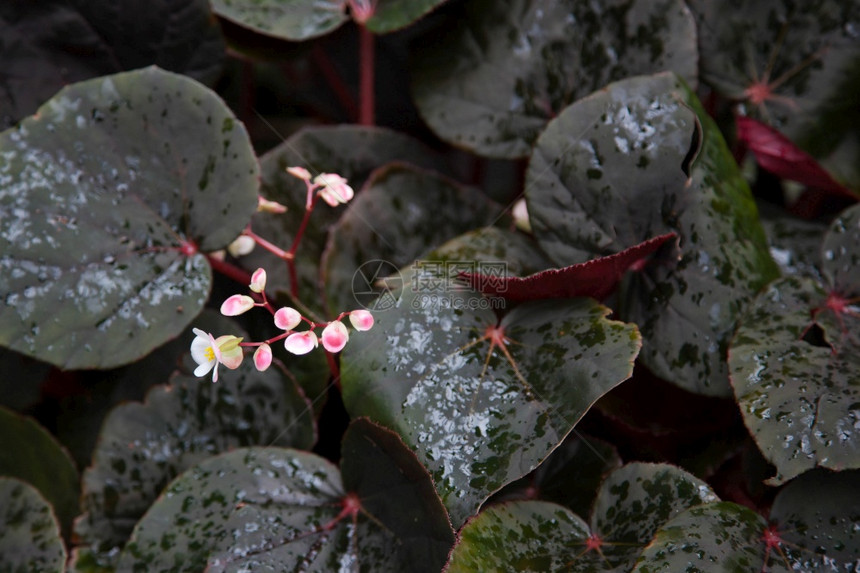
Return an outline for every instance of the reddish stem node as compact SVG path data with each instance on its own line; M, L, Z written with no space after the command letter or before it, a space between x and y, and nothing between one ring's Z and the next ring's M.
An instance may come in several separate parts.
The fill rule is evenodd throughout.
M602 539L595 533L593 533L586 539L586 551L599 551L603 543Z

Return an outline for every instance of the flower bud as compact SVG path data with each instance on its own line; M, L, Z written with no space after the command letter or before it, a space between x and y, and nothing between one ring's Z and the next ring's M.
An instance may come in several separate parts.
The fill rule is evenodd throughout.
M299 312L290 307L284 307L275 312L274 318L274 324L280 329L288 331L295 329L300 323L302 318Z
M300 355L306 354L318 346L318 340L316 334L311 330L300 332L301 333L294 333L287 337L285 341L285 349L293 354Z
M258 347L253 356L254 364L258 371L264 371L268 369L272 362L273 357L271 348L268 344L264 343Z
M334 353L338 352L344 348L349 338L348 332L344 324L339 321L333 321L326 326L321 335L322 341L324 348L330 352Z
M250 290L257 293L261 293L265 290L267 277L266 271L262 268L258 268L252 275L251 279L251 283L249 285Z
M336 174L323 173L314 178L314 183L323 187L317 192L325 202L333 207L346 203L353 198L354 194L353 190L347 183L346 179Z
M221 313L226 316L236 316L248 311L255 306L254 300L250 297L245 295L233 295L223 302L220 309Z
M230 254L232 256L237 258L249 254L254 248L256 244L254 240L250 237L245 235L241 235L231 243L228 245L227 250Z
M307 181L311 180L311 175L308 170L302 167L296 166L286 167L286 172L300 179Z
M366 331L372 328L374 321L372 314L366 310L355 310L350 313L349 316L350 321L354 328L359 331Z
M277 214L281 214L287 212L287 207L275 201L268 200L259 195L258 200L257 212L263 212Z

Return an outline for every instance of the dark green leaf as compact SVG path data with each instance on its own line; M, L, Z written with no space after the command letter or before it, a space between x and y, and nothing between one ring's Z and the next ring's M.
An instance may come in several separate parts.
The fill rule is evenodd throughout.
M680 249L663 248L640 273L632 275L619 294L621 316L639 325L645 340L642 361L658 375L686 389L702 394L724 395L730 392L725 361L726 347L740 313L754 294L779 271L768 253L766 241L750 193L717 128L685 84L671 73L623 80L572 105L551 122L538 141L527 172L526 194L531 223L537 239L557 265L564 266L615 253L655 236L674 231L680 236Z
M362 191L352 202L338 222L332 227L322 264L322 282L325 286L328 309L333 314L368 304L368 300L355 291L365 292L362 273L368 262L383 261L396 268L402 267L434 247L465 232L495 222L502 209L477 190L461 186L436 174L401 164L387 167L374 172Z
M252 224L256 233L284 249L289 249L305 212L306 188L302 181L285 172L286 167L299 166L306 168L314 175L321 173L336 173L348 179L350 184L357 192L372 170L392 161L407 161L416 165L429 168L441 167L440 162L429 150L416 140L386 129L354 126L338 126L306 129L297 133L261 158L262 196L286 205L289 211L281 215L258 213L253 217ZM326 243L328 230L343 213L344 207L332 208L320 201L314 210L297 252L296 263L300 300L314 311L323 316L319 265ZM290 284L284 261L258 247L249 255L241 259L241 264L250 271L261 267L267 269L269 288L275 291L290 292Z
M824 239L822 247L822 265L824 274L835 293L844 299L853 299L860 295L860 206L854 206L842 212L831 225Z
M636 327L606 319L609 310L588 299L526 303L507 314L500 323L489 309L498 302L468 290L437 291L439 278L416 275L418 280L406 279L396 307L375 312L376 326L347 346L342 356L343 401L352 416L368 416L397 431L428 468L456 526L462 524L492 492L536 467L561 442L596 399L628 377L640 343Z
M236 371L221 369L218 382L182 374L173 377L169 385L156 387L149 391L145 402L120 405L112 411L105 421L93 459L83 478L83 505L86 512L76 524L76 532L84 544L89 545L98 561L104 564L110 563L110 554L124 543L135 524L171 480L186 469L211 456L238 447L257 445L273 445L309 448L315 440L312 408L293 382L274 366L265 372L257 372L249 356ZM189 345L193 337L185 339Z
M633 571L637 573L654 573L659 571L718 572L735 573L761 571L766 551L761 538L767 525L762 517L749 509L730 502L717 502L692 508L681 513L660 528L651 544L644 549Z
M771 481L778 484L817 466L839 469L860 467L860 449L854 428L860 421L860 352L857 335L860 330L860 319L855 312L836 314L826 307L828 295L824 288L810 279L788 277L772 283L756 300L743 319L730 351L732 384L746 424L765 457L776 466L777 474Z
M219 75L225 47L219 28L213 18L206 0L164 0L142 3L126 0L42 0L38 2L14 1L0 5L0 57L5 71L0 81L0 129L4 129L33 112L65 85L93 77L154 65L189 76L206 83L213 84Z
M439 34L422 47L413 75L416 104L431 128L445 140L484 155L511 158L527 156L546 123L569 104L611 82L631 75L673 70L695 83L696 75L696 38L693 18L682 1L609 0L602 2L535 0L498 1L486 0L467 3L466 14L448 34Z
M344 488L338 468L314 454L281 448L244 448L205 460L176 479L140 521L122 555L118 570L183 571L289 570L329 571L342 569L386 572L440 570L454 535L426 472L395 435L361 420L347 432L344 441Z
M262 34L292 41L301 41L326 34L336 29L347 20L345 0L211 0L212 8L219 16Z
M745 2L741 0L719 0L690 3L697 21L702 65L702 79L723 95L733 100L746 102L747 111L775 127L817 158L841 181L856 189L860 181L857 159L860 149L857 135L860 124L860 113L854 97L860 84L860 43L856 29L860 23L860 4L854 0L825 0L813 3L794 0L780 0L768 2Z
M66 533L70 532L72 521L79 512L79 483L78 472L68 454L56 440L42 427L30 418L24 417L0 407L0 442L3 446L0 450L0 476L8 476L20 479L34 486L51 505L61 526Z
M579 517L566 508L551 503L539 501L524 501L503 504L491 507L469 521L458 534L458 541L451 554L446 573L471 573L476 571L521 572L539 572L556 571L589 572L605 570L606 564L597 552L587 550L586 543L589 536L588 525Z
M178 334L198 312L208 296L211 270L197 248L207 252L224 247L242 231L257 203L257 164L245 130L215 93L188 78L152 68L82 82L65 88L17 128L0 134L0 171L5 174L0 200L0 344L64 368L109 368L132 362Z
M821 249L822 238L827 230L827 225L817 222L802 220L771 208L759 205L762 215L761 221L768 238L771 256L779 266L783 274L806 276L820 279L822 266Z
M60 534L60 528L49 504L36 489L26 483L13 478L0 477L0 529L3 533L0 537L0 570L12 573L26 572L41 573L63 573L67 554Z
M447 0L376 0L374 15L366 21L366 26L372 33L383 34L407 27L429 12L445 2Z
M852 471L833 473L815 469L791 481L776 497L770 513L771 530L781 541L778 550L771 550L771 563L775 566L782 564L787 571L816 571L837 570L850 571L860 560L860 472Z

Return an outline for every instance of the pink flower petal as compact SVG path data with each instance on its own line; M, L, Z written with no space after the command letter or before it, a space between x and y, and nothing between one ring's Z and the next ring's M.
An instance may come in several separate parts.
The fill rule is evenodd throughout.
M294 333L287 337L285 341L285 349L293 354L300 355L306 354L318 346L318 340L316 335L313 331L309 330L298 333Z
M273 357L271 348L268 344L264 343L258 347L253 356L254 364L258 371L264 371L268 369L272 362Z
M259 267L252 275L251 282L249 287L253 292L260 293L264 291L266 286L267 276L265 269Z
M372 328L374 324L374 319L371 313L366 310L355 310L350 313L349 316L350 321L354 328L359 331L366 331Z
M280 329L287 331L295 329L300 323L302 318L300 313L292 307L284 307L275 312L274 318L274 324Z
M255 304L253 299L251 297L244 295L233 295L224 301L220 309L222 314L226 316L234 316L239 315L253 308Z
M344 348L349 338L348 332L344 324L339 321L334 321L327 325L324 330L321 337L324 348L330 352L334 353L338 352Z

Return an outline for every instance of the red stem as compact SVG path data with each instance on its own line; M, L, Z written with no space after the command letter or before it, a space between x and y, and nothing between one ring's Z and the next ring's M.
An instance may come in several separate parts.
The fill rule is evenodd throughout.
M374 76L375 68L375 39L373 34L364 26L359 25L359 29L360 87L360 107L359 124L366 126L375 126Z
M357 118L359 113L358 107L350 91L335 68L325 52L318 44L315 44L311 54L315 66L319 71L334 93L335 96L350 118Z
M211 254L205 254L206 258L213 269L218 272L237 282L247 286L251 281L251 274L243 269L212 256Z

